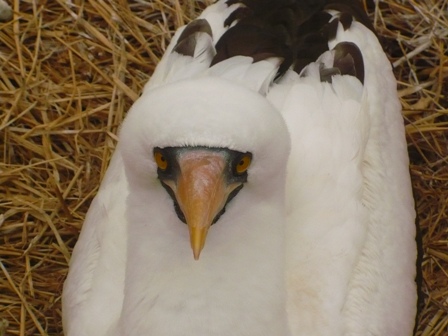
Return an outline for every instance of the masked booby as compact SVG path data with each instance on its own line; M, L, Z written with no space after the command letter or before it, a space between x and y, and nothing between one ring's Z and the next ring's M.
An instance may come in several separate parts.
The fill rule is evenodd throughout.
M359 2L346 0L317 0L313 2L281 0L221 0L207 8L198 19L178 30L150 81L128 114L119 135L119 142L99 192L90 208L73 254L63 294L63 319L66 336L134 335L171 336L201 335L272 336L382 335L411 336L416 310L414 205L411 191L404 128L391 67Z

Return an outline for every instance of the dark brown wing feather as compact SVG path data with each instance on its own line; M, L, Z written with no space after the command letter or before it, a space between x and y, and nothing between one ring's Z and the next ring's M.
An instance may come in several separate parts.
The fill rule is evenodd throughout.
M350 16L350 18L354 18L365 26L373 32L375 33L374 28L361 4L361 2L357 0L328 0L325 9L331 9L336 10L342 13L342 15ZM349 29L349 26L347 27L343 24L345 29Z
M233 12L225 21L225 25L229 26L236 22L220 39L216 45L216 55L210 65L213 65L231 57L240 55L253 57L255 62L271 57L278 57L283 60L276 77L282 76L292 65L294 71L300 73L303 68L311 62L315 62L321 54L328 50L328 42L335 38L339 21L346 30L350 27L354 18L373 31L373 27L360 2L356 0L228 0L227 5L242 4L243 6ZM351 45L341 45L335 53L339 55L335 62L334 68L343 67L335 72L343 74L351 74L363 81L364 73L361 52ZM339 19L329 22L331 16L324 11L331 9L341 12ZM335 69L327 71L325 78Z
M350 42L341 42L336 45L334 49L335 53L333 67L338 68L342 75L349 75L357 77L364 84L364 67L363 58L361 52L358 47L354 43Z
M173 50L178 53L187 56L194 56L194 52L196 47L196 33L205 33L212 36L212 30L207 20L203 19L198 19L189 23L180 35L178 40Z

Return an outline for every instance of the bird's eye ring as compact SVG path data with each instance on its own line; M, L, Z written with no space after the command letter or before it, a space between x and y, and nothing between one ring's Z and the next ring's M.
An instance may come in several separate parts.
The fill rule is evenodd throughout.
M246 155L242 156L236 165L236 169L235 169L237 174L241 174L245 173L248 169L251 163L251 156L249 155Z
M157 165L159 169L163 171L167 169L168 165L168 163L164 155L160 152L156 151L154 154L154 158Z

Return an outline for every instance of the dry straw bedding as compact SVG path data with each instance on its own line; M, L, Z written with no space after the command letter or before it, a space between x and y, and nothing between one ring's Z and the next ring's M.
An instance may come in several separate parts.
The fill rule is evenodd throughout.
M14 19L0 25L0 335L62 335L60 296L70 254L78 236L85 214L103 176L116 142L116 131L126 112L153 71L176 28L189 21L206 5L206 1L116 0L12 0L14 11ZM448 335L448 235L448 187L448 113L447 62L448 0L388 0L368 8L388 54L395 67L406 125L416 203L424 242L423 276L424 307L419 323L418 335Z

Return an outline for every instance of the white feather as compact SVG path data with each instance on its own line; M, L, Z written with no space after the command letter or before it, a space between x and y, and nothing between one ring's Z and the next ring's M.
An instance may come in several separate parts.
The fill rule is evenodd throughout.
M365 73L364 88L357 79L349 76L333 76L332 84L319 82L318 66L313 64L304 70L305 78L289 72L267 96L283 114L291 135L292 147L288 168L287 189L288 218L287 239L287 271L288 309L292 335L379 335L410 336L412 332L416 311L415 261L416 257L414 218L415 214L409 172L403 121L399 102L396 93L396 83L389 63L373 33L355 21L349 30L344 30L340 24L336 39L330 43L330 48L343 41L355 42L363 54Z
M125 178L121 154L118 149L114 154L106 174L97 195L89 208L81 233L72 255L70 266L70 271L66 280L62 299L64 328L66 335L86 336L95 335L105 335L105 330L118 320L122 305L126 260L126 222L124 217L125 203L128 193L128 184Z
M143 97L135 104L123 126L120 139L123 146L125 167L131 190L127 203L128 237L129 241L128 260L126 272L125 298L117 335L242 335L286 335L285 292L283 281L283 188L285 173L275 162L285 162L288 154L288 138L285 125L272 106L257 94L233 83L217 78L203 78L166 86ZM181 146L204 145L252 152L254 156L247 184L208 235L207 244L199 262L192 260L187 228L175 215L171 201L155 175L155 164L152 160L152 148L159 146ZM169 99L184 94L183 100ZM250 109L241 105L239 101L246 101ZM256 117L258 121L256 128L251 123ZM163 124L164 132L157 132ZM244 298L235 302L235 297Z
M81 267L96 268L93 281L88 281L84 291L74 282L79 280L76 275L69 276L64 293L64 314L71 316L64 324L68 335L206 335L288 335L285 306L284 267L284 199L285 165L289 151L289 139L285 124L277 111L258 93L218 77L184 81L162 87L144 94L133 106L124 123L120 135L120 144L117 148L109 173L121 167L121 161L114 159L122 157L126 174L120 169L120 176L106 177L107 192L120 193L109 185L123 180L129 190L129 195L124 194L106 201L106 206L125 201L116 207L113 219L107 212L94 216L100 207L99 202L103 200L102 189L93 204L73 256L71 274L82 273ZM211 228L204 252L199 262L194 261L191 255L187 228L174 213L172 201L158 180L152 154L153 147L180 146L197 145L227 148L254 153L248 181L237 197L238 202L231 202L218 224ZM121 241L114 253L123 252L123 240L127 240L128 250L121 257L126 259L123 306L119 309L119 320L116 311L116 304L120 302L120 281L115 294L96 283L116 274L107 273L115 259L105 260L97 257L85 246L94 243L100 254L110 253L106 246L117 240ZM98 243L88 227L95 225L98 231L106 221L110 225L108 234L101 233L102 243ZM103 316L104 325L97 322L98 316ZM116 266L125 266L120 261ZM123 274L120 268L116 275ZM184 99L171 99L180 96Z
M235 10L242 5L236 4L231 6L227 6L226 1L221 0L206 8L198 18L207 20L210 26L212 33L212 37L206 33L200 33L196 34L197 46L194 57L182 55L172 51L186 26L180 27L172 38L171 42L148 83L145 85L144 92L163 84L179 81L180 80L194 77L201 73L208 68L215 54L214 46L229 27L224 27L223 21Z
M362 25L354 21L350 30L339 29L335 42L346 40L356 43L363 52L365 67L365 86L368 96L370 120L369 137L363 162L364 186L363 203L369 212L369 222L367 239L351 281L349 294L344 312L347 319L347 335L411 335L416 311L416 286L414 280L416 272L415 219L414 203L409 173L409 163L401 107L396 94L396 82L389 62L374 34ZM365 309L367 304L370 312Z

